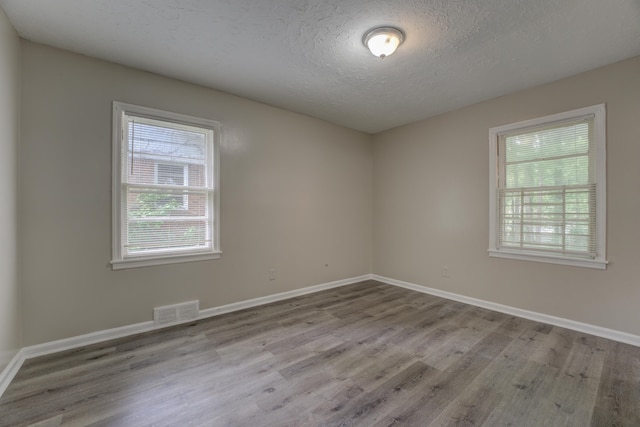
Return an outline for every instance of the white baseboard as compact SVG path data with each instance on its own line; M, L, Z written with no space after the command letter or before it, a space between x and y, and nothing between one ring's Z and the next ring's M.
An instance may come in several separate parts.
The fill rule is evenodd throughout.
M419 292L436 296L464 303L499 312L577 331L640 347L640 336L572 320L541 313L526 310L487 301L432 288L385 277L373 274L370 279Z
M26 359L33 358L124 337L195 321L191 319L186 321L157 325L152 321L143 322L116 328L98 331L82 335L44 343L25 347L19 350L0 374L0 398ZM199 313L198 320L203 319L291 298L360 282L371 279L371 275L364 275L275 294L202 310Z
M0 374L0 398L8 387L10 383L19 370L25 360L24 352L22 348L21 350L16 351L13 357L9 361L5 368Z
M360 282L372 279L372 275L369 274L360 276L313 286L303 288L257 298L238 302L222 306L201 310L198 319L202 319L249 308L300 296Z

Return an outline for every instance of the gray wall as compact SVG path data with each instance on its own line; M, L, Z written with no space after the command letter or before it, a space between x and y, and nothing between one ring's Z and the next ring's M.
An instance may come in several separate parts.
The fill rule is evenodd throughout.
M20 291L18 283L18 263L17 254L18 250L17 195L17 155L19 131L18 113L19 109L19 85L20 43L18 37L2 9L0 7L0 370L1 372L20 346Z
M153 307L199 298L202 309L370 273L371 269L372 187L372 153L370 136L318 120L193 85L40 45L22 41L23 70L20 159L20 213L23 223L21 246L24 323L24 345L28 345L150 320ZM221 149L221 260L112 271L109 265L111 250L111 101L116 100L220 121L223 127ZM277 281L268 281L269 268L277 269Z
M640 335L640 280L638 266L640 259L640 166L640 145L638 127L640 116L640 57L628 60L542 86L494 99L374 136L374 245L373 272L379 275L494 302ZM488 257L489 170L488 131L492 127L592 105L607 103L608 255L610 265L606 271L539 263L493 258ZM444 266L449 268L450 278L441 277Z

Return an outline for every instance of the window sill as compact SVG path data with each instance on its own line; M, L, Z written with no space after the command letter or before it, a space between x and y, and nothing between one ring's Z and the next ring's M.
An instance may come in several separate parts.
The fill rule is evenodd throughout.
M111 261L112 269L117 270L142 267L189 262L202 261L216 259L220 259L222 252L213 252L197 254L181 255L156 256L152 257L141 257L113 260Z
M565 265L578 267L582 267L595 269L606 270L608 262L607 260L595 259L589 259L569 258L558 256L543 254L504 250L490 249L488 251L491 257L503 258L539 262Z

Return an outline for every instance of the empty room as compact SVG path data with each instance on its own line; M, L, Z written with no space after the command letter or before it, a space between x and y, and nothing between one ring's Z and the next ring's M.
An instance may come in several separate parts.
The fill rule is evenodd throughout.
M640 426L640 137L640 3L636 0L462 0L456 1L232 0L0 0L0 426Z

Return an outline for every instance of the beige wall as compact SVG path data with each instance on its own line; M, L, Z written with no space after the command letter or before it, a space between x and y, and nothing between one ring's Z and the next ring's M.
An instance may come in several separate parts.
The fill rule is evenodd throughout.
M640 215L640 138L638 128L640 117L640 57L628 60L549 84L495 99L374 136L374 247L373 270L376 274L481 299L640 335ZM488 132L491 127L592 105L607 103L608 255L610 263L607 271L494 258L488 256L489 169ZM443 266L449 267L450 278L442 278Z
M20 153L20 213L23 224L21 256L24 299L24 341L27 345L150 320L153 307L199 298L201 309L365 274L371 272L372 182L372 156L370 136L205 88L23 41L22 130ZM221 121L223 128L221 151L221 243L224 256L219 260L114 271L109 266L111 247L111 101L116 100ZM277 268L277 281L268 281L269 268Z
M385 276L469 296L640 335L640 283L635 265L640 257L640 228L637 223L640 146L634 128L640 113L640 57L539 87L502 97L374 136L370 136L208 89L23 41L20 165L20 207L24 345L28 345L148 320L153 307L197 298L206 308L373 272ZM604 102L608 105L608 271L488 258L488 128ZM111 100L118 100L222 121L222 260L114 271L109 266L111 245L110 208L111 186ZM6 281L0 282L3 292L18 301L14 268ZM0 328L4 348L15 347L17 327ZM15 230L15 219L1 220L0 230ZM277 268L277 281L268 281L268 269ZM15 243L0 247L11 255L15 247ZM441 277L446 265L451 277Z
M20 296L18 283L17 236L17 187L17 157L19 126L18 114L19 110L19 89L20 45L19 38L0 7L0 373L20 346Z

